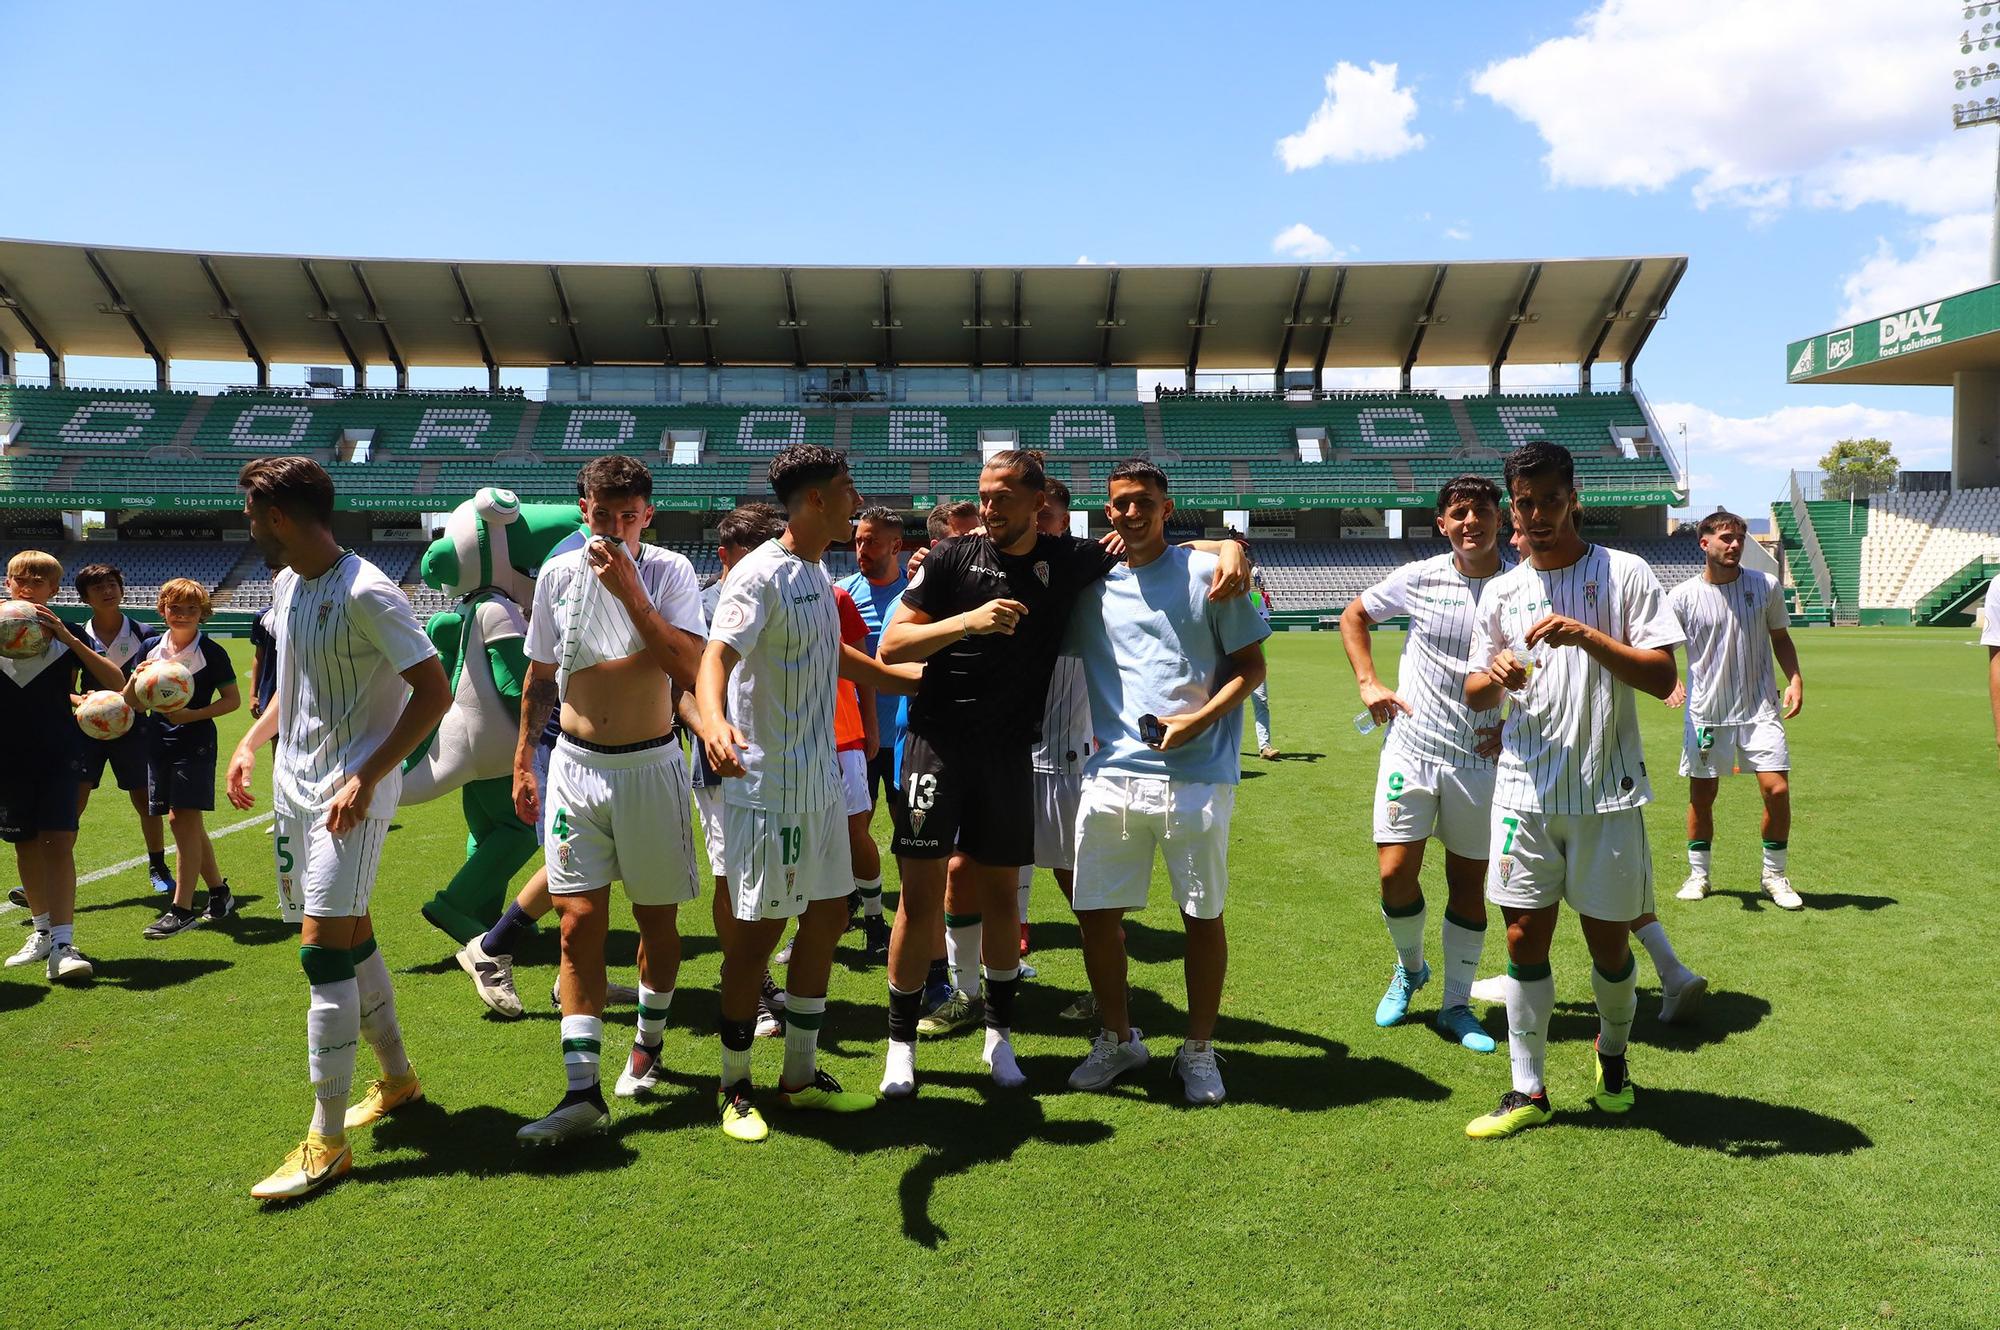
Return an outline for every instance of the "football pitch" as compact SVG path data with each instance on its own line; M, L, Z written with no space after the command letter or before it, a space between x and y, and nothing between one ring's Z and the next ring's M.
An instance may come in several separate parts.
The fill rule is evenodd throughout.
M104 872L141 850L129 804L100 790L80 837L78 943L99 965L88 990L52 990L36 969L0 972L1 1210L11 1218L0 1322L120 1326L1101 1325L1988 1326L2000 1320L2000 1176L1990 1167L1994 750L1982 651L1967 630L1799 631L1807 708L1789 728L1795 766L1791 874L1808 907L1789 915L1759 897L1755 783L1725 780L1717 814L1714 897L1695 905L1671 899L1685 869L1679 713L1639 699L1657 800L1648 814L1661 914L1683 959L1713 984L1693 1026L1660 1026L1656 980L1643 952L1631 1061L1638 1106L1615 1118L1587 1106L1594 1016L1581 937L1565 920L1554 953L1558 1001L1548 1067L1555 1122L1508 1142L1474 1143L1461 1130L1508 1086L1503 1013L1486 1013L1502 1051L1475 1056L1430 1030L1439 984L1419 993L1410 1024L1382 1031L1371 1018L1394 959L1379 916L1369 818L1378 739L1355 734L1353 681L1331 634L1279 635L1269 648L1280 762L1247 758L1232 847L1231 968L1218 1035L1228 1103L1193 1111L1165 1070L1183 1025L1178 925L1163 886L1128 926L1135 1010L1156 1062L1101 1094L1066 1089L1088 1032L1056 1016L1084 984L1073 921L1045 873L1033 899L1036 979L1023 986L1015 1035L1028 1090L993 1090L973 1032L922 1046L920 1096L852 1118L790 1117L773 1101L779 1041L760 1041L754 1073L774 1134L759 1147L726 1141L715 1124L717 954L705 900L681 913L687 953L666 1042L671 1084L648 1101L615 1101L612 1134L557 1155L522 1152L513 1133L562 1094L550 932L523 949L517 978L529 1015L511 1024L488 1016L417 906L458 868L464 836L456 799L403 811L387 851L373 910L426 1101L354 1136L355 1172L306 1204L266 1211L246 1193L301 1137L310 1107L297 936L277 919L268 835L268 757L260 764L258 815L219 808L217 852L245 915L160 943L138 936L158 910L142 866ZM850 1087L874 1089L886 1040L883 967L862 957L859 931L848 933L834 971L821 1061ZM606 1082L630 1045L631 1008L607 1016ZM1443 890L1436 847L1425 874L1434 968ZM627 917L612 937L613 962L628 980L635 937ZM1504 963L1496 911L1482 974ZM9 952L25 914L0 915ZM222 721L225 753L249 716ZM1401 642L1377 638L1385 673ZM364 1046L356 1092L375 1071Z

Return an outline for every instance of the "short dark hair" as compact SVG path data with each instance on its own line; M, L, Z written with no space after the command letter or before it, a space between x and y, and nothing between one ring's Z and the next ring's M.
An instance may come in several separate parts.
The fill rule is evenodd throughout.
M308 457L292 455L255 458L240 469L238 483L253 506L279 509L295 519L306 518L321 526L331 526L335 492L332 479L319 463Z
M1436 511L1442 513L1456 502L1467 499L1475 504L1485 503L1499 509L1502 505L1502 497L1498 486L1485 476L1468 473L1456 477L1446 482L1438 492Z
M981 470L990 469L1017 474L1022 485L1031 490L1045 490L1047 478L1043 463L1043 455L1039 450L1005 449L994 453L985 460Z
M801 444L785 448L774 456L768 467L769 484L780 505L788 509L792 497L803 489L823 484L848 470L846 456L840 451L816 444Z
M1702 518L1697 527L1697 538L1708 536L1725 527L1735 527L1747 536L1748 531L1747 521L1742 517L1730 511L1719 509Z
M855 518L857 525L864 523L893 526L900 532L902 527L902 516L896 511L883 505L875 505L863 509Z
M934 541L949 536L951 523L954 518L972 516L977 517L979 507L972 499L942 500L935 504L925 520L928 537Z
M653 479L649 468L637 458L625 454L608 453L592 459L579 470L576 483L578 498L633 496L650 502L653 491Z
M1064 482L1053 477L1047 477L1043 491L1052 505L1067 510L1072 502L1072 494L1069 486Z
M1514 483L1518 478L1542 476L1555 472L1569 489L1575 490L1574 463L1571 454L1565 447L1545 441L1529 441L1516 449L1506 459L1503 472L1508 494L1512 495Z
M1163 495L1169 490L1168 478L1163 470L1151 461L1141 458L1128 458L1117 463L1107 478L1107 484L1120 480L1137 480L1156 487Z
M756 548L781 534L785 527L785 516L774 504L755 502L738 507L724 516L717 526L719 544L747 550Z
M74 587L79 598L87 597L97 586L106 583L115 583L122 592L125 583L121 570L115 566L103 563L94 563L79 570L74 577Z

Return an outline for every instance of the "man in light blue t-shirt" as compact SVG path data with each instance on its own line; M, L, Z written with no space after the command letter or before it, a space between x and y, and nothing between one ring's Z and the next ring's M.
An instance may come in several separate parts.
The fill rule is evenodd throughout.
M1188 1036L1174 1059L1190 1103L1212 1105L1225 1097L1212 1042L1226 967L1225 905L1229 824L1240 774L1241 704L1266 676L1261 642L1270 632L1248 598L1211 600L1215 557L1165 543L1165 520L1173 510L1165 474L1150 462L1128 459L1110 473L1108 517L1126 543L1127 561L1083 593L1072 616L1066 650L1082 658L1097 749L1086 763L1077 827L1074 897L1087 969L1103 1027L1069 1081L1073 1089L1097 1089L1150 1059L1138 1030L1130 1028L1122 915L1145 905L1156 851L1163 859L1187 931Z

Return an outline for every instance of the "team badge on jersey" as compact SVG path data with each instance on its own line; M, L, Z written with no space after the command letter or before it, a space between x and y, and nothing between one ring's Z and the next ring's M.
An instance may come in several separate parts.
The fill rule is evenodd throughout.
M1045 587L1050 584L1051 572L1049 563L1045 560L1036 562L1033 566L1033 572L1038 579Z
M325 626L333 607L331 603L322 603L317 608L316 617L319 625Z
M1597 607L1598 599L1598 584L1596 580L1592 579L1585 582L1583 592L1586 606L1593 610Z

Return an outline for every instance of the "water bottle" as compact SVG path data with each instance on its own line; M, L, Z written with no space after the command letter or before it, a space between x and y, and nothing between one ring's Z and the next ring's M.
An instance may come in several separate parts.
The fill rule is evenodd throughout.
M1353 724L1358 734L1365 736L1373 732L1377 727L1371 710L1365 709L1353 717Z

